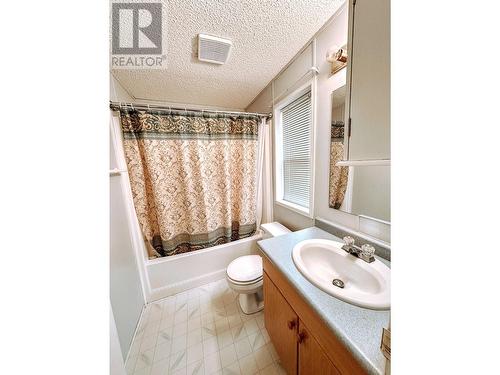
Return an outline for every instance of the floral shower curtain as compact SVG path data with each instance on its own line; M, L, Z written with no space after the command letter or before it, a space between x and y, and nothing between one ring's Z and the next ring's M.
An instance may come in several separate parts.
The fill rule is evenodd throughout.
M120 118L124 141L124 148L135 207L139 222L147 242L150 257L175 255L209 247L250 236L256 231L256 203L258 140L258 117L249 115L237 116L186 111L146 111L120 107Z

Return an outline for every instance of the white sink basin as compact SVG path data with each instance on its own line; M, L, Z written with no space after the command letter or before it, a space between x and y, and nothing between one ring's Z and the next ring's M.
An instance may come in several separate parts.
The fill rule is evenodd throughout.
M303 276L307 278L310 282L325 292L339 299L357 306L375 310L390 310L390 270L387 266L377 259L370 264L348 253L342 249L343 243L336 241L317 239L303 241L294 246L292 255L294 263ZM343 288L336 286L331 282L335 279L342 280L334 282L338 285L343 283Z

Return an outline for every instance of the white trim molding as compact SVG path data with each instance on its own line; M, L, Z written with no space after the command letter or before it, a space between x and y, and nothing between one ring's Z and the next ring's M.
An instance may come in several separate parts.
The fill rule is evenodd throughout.
M309 218L313 218L314 208L314 177L315 179L314 166L315 145L316 99L315 101L316 92L316 75L312 78L274 105L273 113L274 131L274 164L275 198L274 202L279 205L305 216ZM308 207L304 207L287 201L283 199L283 159L282 124L282 117L281 110L290 103L308 92L311 94L311 142L310 147L311 163L309 202Z
M389 159L379 159L375 160L342 160L336 163L337 166L390 166L391 164L391 160Z
M286 201L282 199L276 199L274 203L278 205L293 211L299 214L304 215L310 218L314 218L313 217L310 212L310 207L309 209L291 202Z

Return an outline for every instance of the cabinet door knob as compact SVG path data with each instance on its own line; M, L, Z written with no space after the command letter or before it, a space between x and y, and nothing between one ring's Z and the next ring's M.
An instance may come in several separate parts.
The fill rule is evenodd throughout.
M287 322L287 325L290 330L294 329L296 325L296 321L295 320L291 320Z
M299 344L303 342L307 337L307 334L303 331L298 334L297 335L297 340Z

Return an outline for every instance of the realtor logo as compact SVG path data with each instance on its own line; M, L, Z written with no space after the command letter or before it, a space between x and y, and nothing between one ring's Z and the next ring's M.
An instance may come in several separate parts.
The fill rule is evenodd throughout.
M112 39L112 55L111 62L112 68L118 68L131 69L138 68L142 69L159 68L164 68L166 57L162 55L163 51L162 4L159 2L140 2L134 3L114 2L112 5Z

